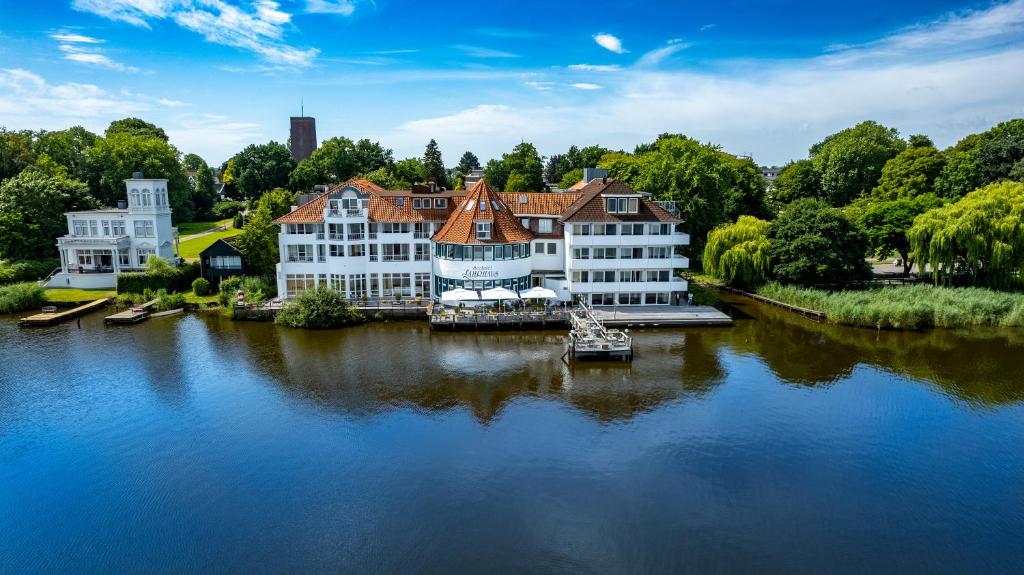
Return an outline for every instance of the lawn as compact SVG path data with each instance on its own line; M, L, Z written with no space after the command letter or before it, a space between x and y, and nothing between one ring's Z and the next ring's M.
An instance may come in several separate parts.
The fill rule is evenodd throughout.
M67 288L49 288L45 290L45 298L51 302L80 302L91 301L102 298L115 296L117 291L111 290L90 290Z
M218 303L218 294L214 293L206 296L197 296L191 291L184 293L186 303L194 304L203 304Z
M208 234L197 238L180 242L179 247L179 255L186 260L194 260L198 259L200 252L207 248L219 239L239 235L241 230L234 228L229 228L225 230Z
M218 221L192 222L180 223L176 225L180 237L182 237L199 233L213 229L231 222L231 218Z

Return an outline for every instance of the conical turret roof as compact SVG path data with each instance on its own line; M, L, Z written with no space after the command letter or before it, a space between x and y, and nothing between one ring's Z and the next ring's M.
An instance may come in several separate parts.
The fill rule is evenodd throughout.
M435 242L459 244L498 244L527 242L533 239L533 234L523 227L512 211L502 200L499 194L492 189L485 180L481 179L468 192L463 202L453 212L445 224L432 238ZM477 223L490 223L490 237L481 239L477 237Z

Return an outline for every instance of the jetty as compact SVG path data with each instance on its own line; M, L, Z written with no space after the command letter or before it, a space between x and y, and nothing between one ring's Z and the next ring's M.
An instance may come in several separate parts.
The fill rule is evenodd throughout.
M632 361L633 357L632 338L626 332L615 329L608 329L595 315L593 311L584 304L579 304L569 315L571 330L569 334L569 348L566 353L573 359L614 359L624 361Z
M59 311L54 306L49 306L40 313L20 319L18 325L23 327L42 326L49 326L64 322L108 305L109 298L101 298L67 310Z
M143 321L149 317L151 308L159 301L155 299L140 305L134 305L125 310L106 317L104 320L106 324L134 324Z
M627 327L676 327L733 326L732 318L716 308L709 306L688 305L686 306L637 306L597 307L593 309L593 314L604 326Z

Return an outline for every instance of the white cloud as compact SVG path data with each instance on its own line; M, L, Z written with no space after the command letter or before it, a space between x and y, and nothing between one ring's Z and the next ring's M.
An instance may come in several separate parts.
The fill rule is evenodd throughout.
M555 84L555 82L547 81L525 81L524 84L528 86L537 90L550 90Z
M104 40L74 33L53 33L50 37L60 42L71 43L79 43L94 44L103 43Z
M622 54L628 52L623 47L620 39L612 34L600 33L593 36L594 41L603 48L618 54Z
M670 44L661 48L652 50L646 53L636 62L635 66L640 67L652 68L657 66L670 57L678 52L690 47L691 44L685 43L676 40L670 42Z
M517 54L505 51L470 45L457 44L450 47L460 51L469 56L477 58L517 58L521 57Z
M121 72L138 72L138 68L117 62L102 54L97 53L71 52L66 52L63 59L97 66Z
M239 7L224 0L73 0L73 6L76 10L88 12L113 20L125 22L136 26L149 28L152 20L170 19L178 25L203 36L207 41L251 52L273 64L289 66L305 67L311 65L319 51L315 48L297 48L283 41L284 29L291 21L291 15L281 10L279 3L269 0L261 0L246 8Z
M305 11L312 14L332 14L344 16L351 16L355 10L355 5L351 2L347 0L307 0Z
M592 83L580 82L571 84L571 87L582 90L592 91L593 90L598 90L602 88L602 86L597 84Z
M39 75L25 69L0 69L0 125L53 129L62 129L81 120L113 116L121 117L133 113L139 113L150 109L150 104L140 97L111 94L93 84L73 83L51 84Z
M717 25L713 23L708 23L710 24L705 24L701 26L700 25L699 31L703 32L712 29L716 27Z
M606 72L613 72L618 71L621 69L619 65L604 65L582 64L572 64L567 67L572 70L583 71Z
M256 123L235 121L223 115L211 114L178 114L171 119L172 126L166 129L171 143L184 152L196 153L212 164L218 163L237 151L254 142L266 140L261 125Z
M159 105L170 108L176 108L186 106L188 105L184 102L165 98L158 98L156 101Z

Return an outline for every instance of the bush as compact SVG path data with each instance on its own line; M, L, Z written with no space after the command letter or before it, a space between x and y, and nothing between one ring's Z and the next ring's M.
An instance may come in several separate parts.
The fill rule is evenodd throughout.
M28 260L15 262L4 260L0 260L0 285L22 282L39 280L45 278L51 271L60 266L60 259L47 260Z
M209 295L211 286L209 281L204 278L200 277L195 279L192 283L192 287L193 293L197 296L201 297Z
M182 308L185 304L185 298L183 294L177 293L169 293L165 290L160 289L155 295L157 300L156 305L157 309L163 311Z
M163 289L173 292L181 292L191 290L191 284L199 275L199 266L197 262L183 264L176 268L170 268L169 273L122 273L117 275L117 293L143 293L147 290L155 291Z
M232 226L237 229L242 229L244 224L244 218L241 212L233 216L233 221Z
M276 323L290 327L298 327L312 329L319 329L332 328L365 321L364 317L355 307L348 304L340 293L328 287L321 285L315 288L305 290L296 298L279 311L275 319Z
M0 287L0 313L12 313L32 309L37 309L41 307L46 303L45 290L40 286L34 282L26 282Z
M246 206L245 202L241 201L230 200L218 202L212 207L212 213L215 219L220 220L230 218L232 218L244 210Z
M221 305L226 306L235 304L238 290L241 289L244 293L244 303L254 305L261 304L267 300L276 296L276 285L268 278L257 276L232 276L221 281L218 294Z

